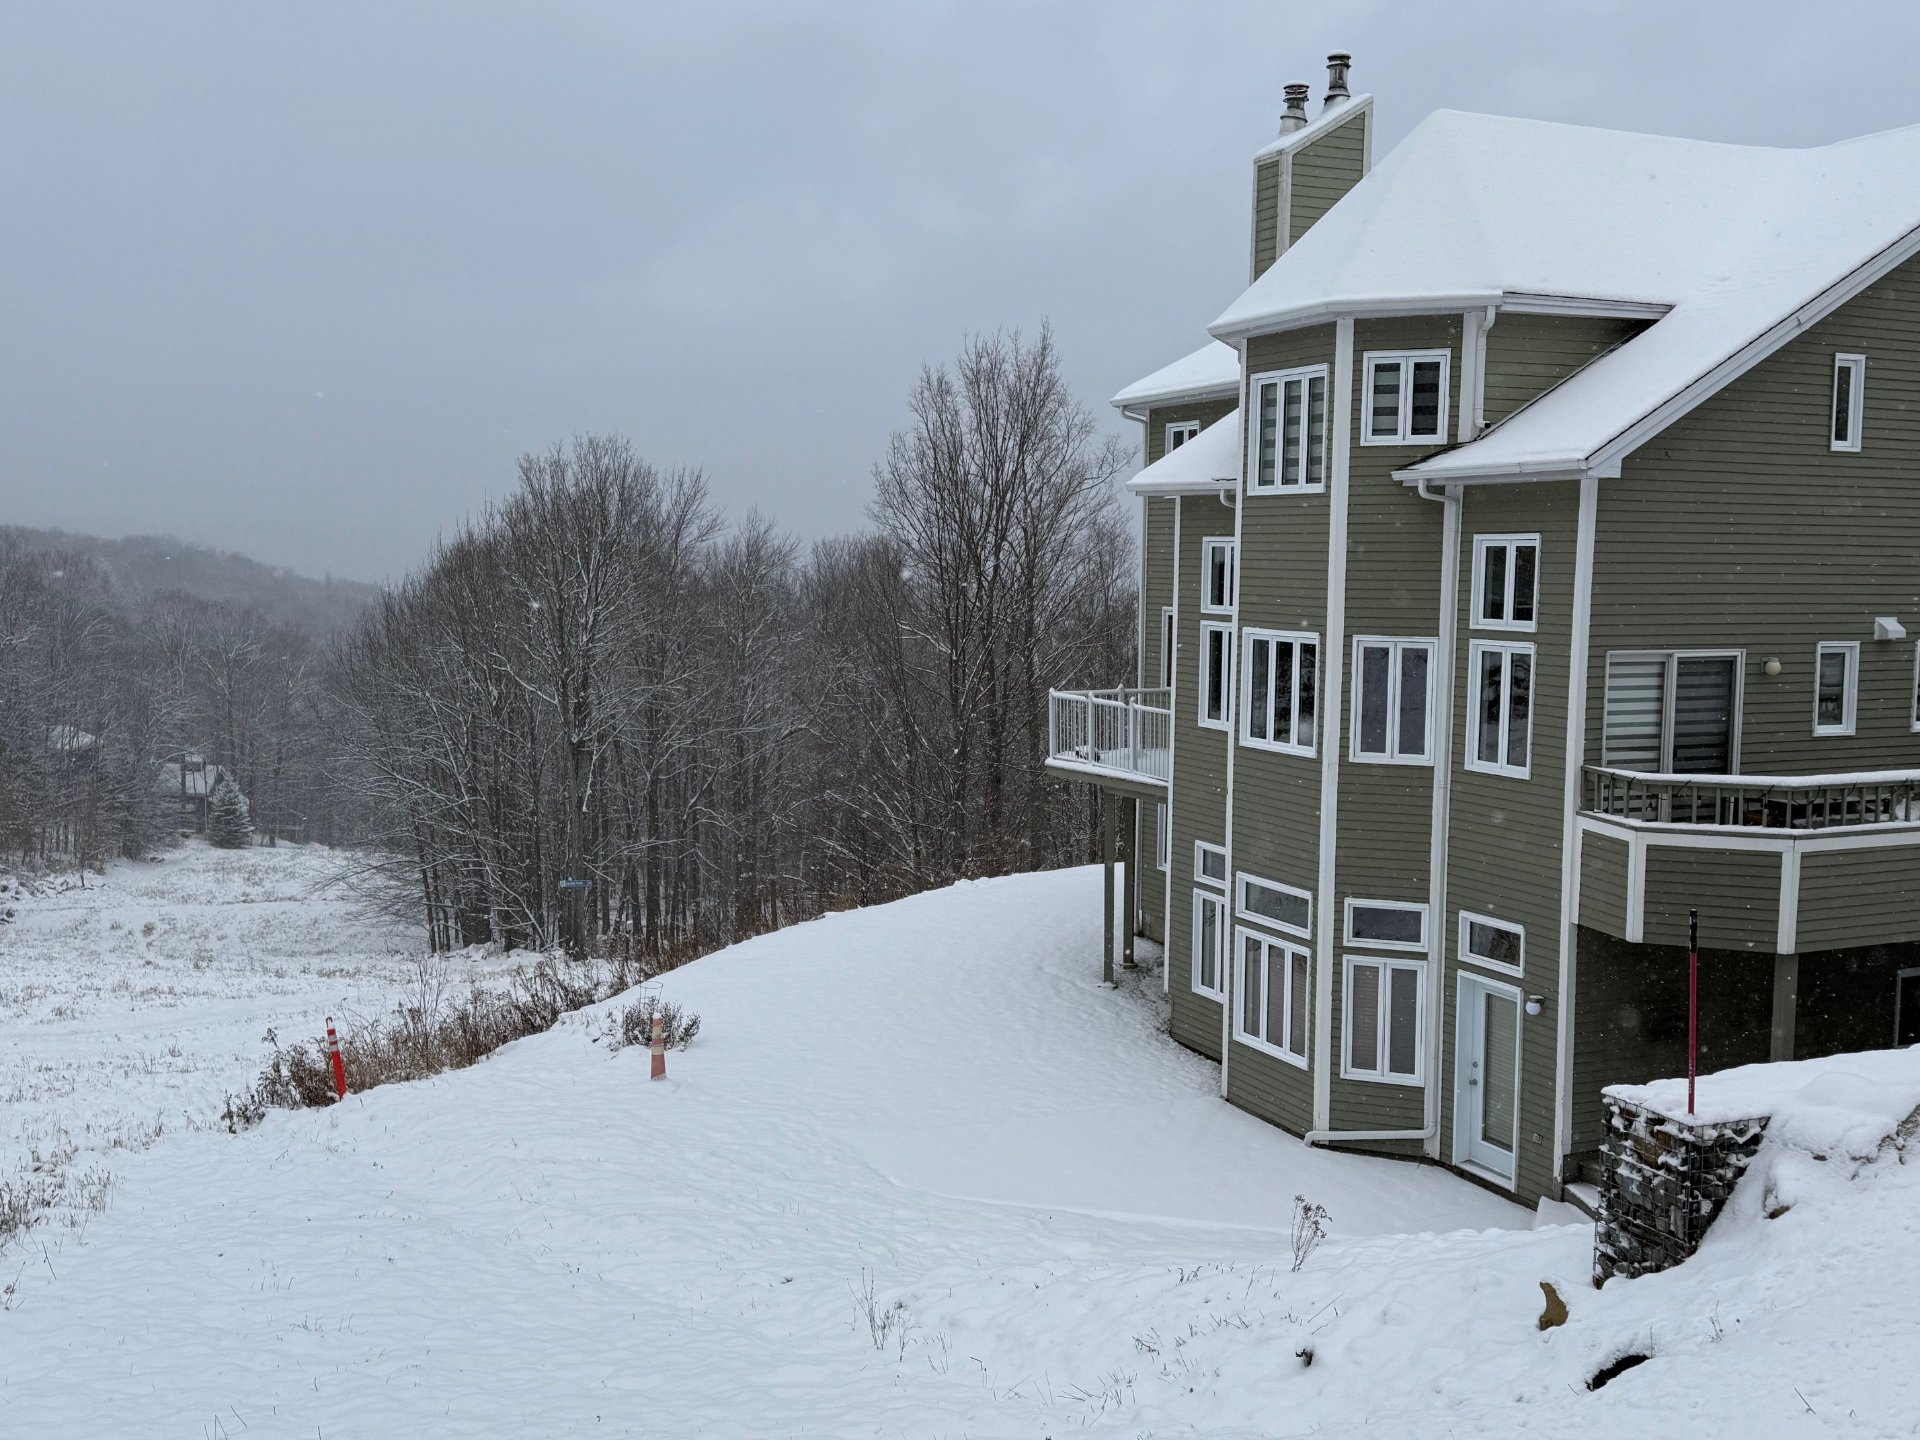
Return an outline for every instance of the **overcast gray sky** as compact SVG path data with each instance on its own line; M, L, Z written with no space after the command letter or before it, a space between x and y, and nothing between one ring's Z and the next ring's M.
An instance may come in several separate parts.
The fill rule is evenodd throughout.
M1353 51L1355 88L1377 94L1381 154L1432 108L1452 107L1757 143L1808 144L1919 121L1920 4L1360 3L612 3L81 3L12 6L0 71L0 519L108 534L167 531L307 571L379 579L414 566L438 534L512 485L516 455L585 430L624 432L657 464L701 464L730 512L758 506L807 539L861 524L870 472L921 362L949 357L968 330L1053 322L1072 382L1088 404L1193 347L1245 278L1250 153L1273 135L1285 81L1311 80L1317 109L1328 49Z

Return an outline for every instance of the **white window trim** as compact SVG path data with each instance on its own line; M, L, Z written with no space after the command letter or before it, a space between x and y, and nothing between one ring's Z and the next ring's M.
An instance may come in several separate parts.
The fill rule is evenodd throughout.
M1859 642L1830 641L1817 643L1814 673L1813 725L1812 734L1816 737L1835 737L1852 736L1856 730L1860 648ZM1847 672L1843 701L1843 719L1839 725L1822 725L1819 720L1820 674L1822 657L1831 652L1843 653L1847 658Z
M1531 758L1534 752L1533 729L1539 691L1536 646L1530 642L1497 641L1474 639L1469 646L1469 721L1464 763L1466 770L1524 780L1530 778ZM1483 761L1478 757L1479 695L1480 656L1489 652L1498 652L1510 657L1513 653L1525 653L1529 658L1530 687L1527 726L1527 764L1519 766L1504 762ZM1503 660L1501 744L1504 754L1509 726L1505 722L1511 706L1511 661Z
M1160 687L1171 690L1174 680L1174 660L1176 645L1176 612L1174 606L1164 606L1161 611L1160 652Z
M1616 659L1643 659L1664 658L1666 662L1662 719L1660 772L1671 771L1675 708L1677 701L1678 664L1682 659L1725 658L1735 660L1732 705L1732 736L1729 772L1739 774L1744 714L1744 680L1746 669L1746 651L1738 648L1691 648L1666 650L1652 649L1618 649L1605 652L1602 665L1603 714L1600 734L1604 764L1611 764L1604 755L1605 738L1613 717L1614 697L1611 684L1612 662ZM1920 684L1920 668L1915 677Z
M1227 953L1235 944L1235 930L1225 894L1204 889L1192 891L1190 969L1190 987L1194 993L1219 1001L1224 1001L1226 994L1224 982L1226 969L1232 957ZM1217 927L1222 953L1215 957L1216 988L1207 988L1201 980L1201 941L1203 906L1208 904L1217 908Z
M1346 944L1388 950L1426 953L1429 948L1429 909L1426 903L1404 902L1349 896L1344 901L1343 939ZM1356 936L1354 929L1354 912L1357 907L1416 912L1420 919L1420 935L1416 942L1386 940Z
M1524 979L1526 948L1525 927L1517 923L1477 912L1462 909L1458 913L1458 953L1460 962L1491 973ZM1469 949L1468 936L1470 923L1478 923L1495 927L1518 934L1520 941L1520 960L1517 965L1510 965L1481 955Z
M1163 455L1169 453L1176 448L1174 437L1177 432L1183 436L1181 443L1185 443L1197 437L1203 427L1198 421L1187 420L1166 422L1163 433Z
M1334 427L1338 422L1333 410L1330 368L1322 364L1254 374L1248 378L1249 423L1247 428L1245 466L1247 493L1259 495L1324 493L1331 460ZM1282 473L1284 454L1284 384L1295 379L1303 384L1303 426L1300 465L1303 479L1290 483ZM1275 482L1270 485L1259 485L1258 453L1263 385L1274 384L1281 387L1282 416L1276 427ZM1321 455L1321 480L1309 483L1304 478L1308 463L1309 448L1306 443L1306 415L1305 400L1310 382L1316 376L1322 381L1325 406L1326 432Z
M1236 545L1232 536L1211 536L1203 539L1200 573L1200 613L1212 615L1232 615L1237 582ZM1226 583L1227 593L1224 603L1214 603L1210 596L1213 568L1213 556L1218 551L1226 551Z
M1193 878L1196 884L1217 887L1223 896L1228 887L1228 878L1225 872L1226 854L1225 848L1196 839L1194 845ZM1201 862L1203 854L1209 852L1218 855L1221 861L1222 875L1217 878L1208 875L1204 872Z
M1311 891L1241 871L1237 874L1235 889L1235 912L1240 919L1268 930L1308 940L1313 939L1313 896ZM1248 909L1245 902L1246 890L1249 883L1260 885L1304 899L1307 903L1308 917L1305 924L1297 928L1287 923Z
M1916 642L1913 678L1910 688L1910 699L1911 705L1910 730L1920 734L1920 642Z
M1434 677L1437 660L1437 640L1425 637L1356 636L1353 643L1351 671L1353 689L1349 757L1355 763L1391 765L1433 766ZM1388 709L1388 751L1384 755L1362 752L1361 739L1364 703L1360 689L1363 672L1361 661L1362 649L1369 647L1387 646L1390 650ZM1423 732L1427 748L1423 754L1401 754L1398 749L1398 725L1400 692L1402 680L1401 651L1412 648L1425 649L1428 657Z
M1196 687L1196 718L1198 726L1231 733L1233 724L1235 648L1231 623L1201 622L1199 628L1198 683ZM1212 687L1210 683L1212 649L1208 637L1216 632L1225 636L1220 652L1227 671L1222 682L1222 712L1219 718L1209 718L1206 711L1208 696Z
M1471 629L1532 634L1537 631L1542 592L1543 551L1539 533L1527 534L1488 534L1475 536L1471 582ZM1507 566L1503 608L1508 618L1499 620L1489 619L1483 615L1485 555L1489 547L1500 546L1509 550L1518 545L1530 545L1535 549L1533 619L1523 622L1512 621L1516 565L1510 552Z
M1833 385L1828 417L1828 438L1833 452L1856 453L1862 451L1862 428L1864 416L1864 385L1867 356L1855 353L1836 353L1835 358ZM1833 434L1839 395L1839 377L1842 371L1851 371L1848 417L1848 440L1844 442L1835 439Z
M1290 691L1289 732L1298 735L1300 728L1300 648L1310 644L1316 651L1314 695L1313 738L1306 743L1252 737L1250 724L1253 701L1251 686L1240 685L1239 742L1246 747L1311 758L1315 755L1321 714L1324 709L1321 691L1323 678L1318 633L1247 628L1242 631L1239 655L1236 660L1243 676L1251 673L1250 654L1256 641L1292 645L1294 649L1293 671L1294 683ZM1274 727L1272 713L1268 716L1270 732ZM1269 684L1274 673L1270 659Z
M1311 1003L1313 991L1313 960L1309 947L1241 927L1236 930L1233 938L1234 990L1232 1027L1235 1041L1302 1069L1309 1069L1313 1034ZM1246 940L1250 937L1263 946L1262 958L1270 974L1274 964L1266 952L1277 951L1282 957L1288 992L1283 1011L1283 1029L1290 1028L1295 1000L1291 984L1291 960L1296 955L1307 958L1308 976L1304 994L1297 999L1308 1007L1307 1023L1302 1027L1308 1053L1298 1054L1245 1030ZM1262 1016L1267 1013L1263 991Z
M1422 1088L1426 1085L1425 1063L1429 966L1427 960L1368 954L1346 954L1343 959L1342 1034L1340 1048L1340 1075L1344 1080ZM1385 971L1396 969L1414 971L1417 978L1415 1023L1415 1070L1411 1076L1387 1071L1390 988L1383 973L1378 995L1377 1069L1361 1070L1351 1065L1351 1045L1354 986L1352 973L1356 965L1374 965Z
M1362 445L1382 446L1445 443L1448 432L1451 351L1446 349L1402 351L1367 351L1362 356L1363 390L1359 429ZM1440 361L1438 431L1416 435L1411 433L1411 367L1414 361ZM1400 401L1398 409L1399 430L1392 437L1371 435L1375 363L1397 363L1401 364Z
M1170 843L1167 802L1156 802L1154 809L1155 841L1154 867L1164 873L1170 866Z

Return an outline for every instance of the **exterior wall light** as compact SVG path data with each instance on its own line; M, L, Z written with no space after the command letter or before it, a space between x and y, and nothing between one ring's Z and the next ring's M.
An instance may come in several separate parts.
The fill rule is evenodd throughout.
M1538 1017L1543 1012L1544 1006L1543 996L1531 994L1526 997L1525 1010L1526 1014L1531 1017Z
M1769 657L1763 661L1762 669L1768 677L1777 677L1781 672L1782 667L1780 660L1776 657Z

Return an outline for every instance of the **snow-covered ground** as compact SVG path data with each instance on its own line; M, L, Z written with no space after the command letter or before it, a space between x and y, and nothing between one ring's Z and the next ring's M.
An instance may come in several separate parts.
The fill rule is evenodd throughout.
M1312 1150L1220 1102L1214 1069L1164 1038L1152 989L1098 987L1098 872L1078 871L972 884L763 936L665 977L666 995L702 1014L701 1037L652 1085L642 1049L609 1054L586 1015L434 1082L377 1089L324 1111L274 1115L251 1133L183 1132L123 1160L107 1213L30 1260L0 1326L0 1435L63 1436L1155 1436L1775 1435L1908 1433L1920 1411L1920 1164L1772 1153L1773 1194L1745 1190L1699 1256L1673 1273L1590 1289L1588 1227L1530 1228L1531 1214L1432 1168ZM1327 1206L1332 1236L1295 1271L1288 1229L1296 1193ZM1566 1326L1540 1333L1541 1280L1554 1281L1572 1309ZM1586 1378L1629 1349L1655 1357L1593 1393Z
M0 1185L65 1196L50 1218L55 1226L91 1224L92 1207L110 1202L106 1191L118 1154L172 1131L216 1125L228 1095L245 1091L261 1070L269 1026L291 1041L318 1033L326 1015L381 1013L419 988L418 936L372 918L337 881L342 859L321 847L288 846L222 852L195 841L152 861L114 863L104 876L61 876L15 896L12 876L6 884L15 919L0 927ZM505 965L459 957L456 978Z

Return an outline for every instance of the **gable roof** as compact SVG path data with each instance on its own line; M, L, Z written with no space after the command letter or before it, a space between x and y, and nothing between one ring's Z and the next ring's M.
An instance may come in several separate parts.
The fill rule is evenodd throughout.
M1222 339L1287 328L1342 314L1435 312L1493 306L1657 316L1648 328L1480 438L1402 471L1404 478L1451 479L1581 471L1605 465L1636 443L1635 425L1739 374L1741 355L1915 232L1920 214L1920 126L1799 150L1732 145L1445 111L1430 116L1209 327Z
M1237 396L1240 382L1240 357L1236 348L1212 339L1199 349L1127 386L1113 396L1110 403L1121 409L1136 408L1183 399Z
M1240 411L1237 407L1127 481L1129 492L1146 495L1172 495L1210 493L1236 485L1240 477L1241 449Z

